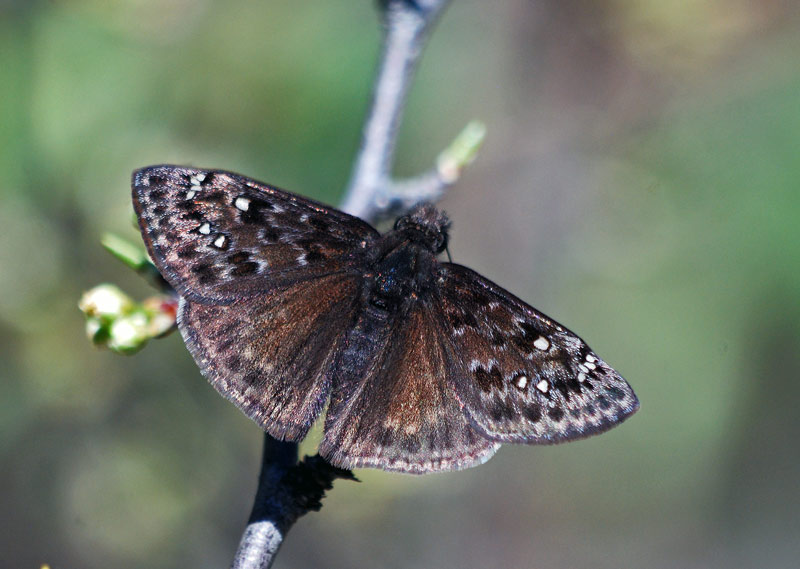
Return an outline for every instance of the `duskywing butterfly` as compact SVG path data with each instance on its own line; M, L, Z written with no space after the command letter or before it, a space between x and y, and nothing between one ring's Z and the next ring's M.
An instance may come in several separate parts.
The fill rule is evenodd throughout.
M341 468L373 467L415 474L465 468L487 461L502 442L548 444L582 438L605 431L637 410L638 400L627 382L573 333L472 270L436 259L446 246L449 220L430 204L421 205L397 220L393 230L381 235L365 221L312 201L229 172L170 166L152 166L133 173L133 199L145 243L156 266L181 297L178 325L190 352L211 384L274 438L301 441L327 403L320 454Z

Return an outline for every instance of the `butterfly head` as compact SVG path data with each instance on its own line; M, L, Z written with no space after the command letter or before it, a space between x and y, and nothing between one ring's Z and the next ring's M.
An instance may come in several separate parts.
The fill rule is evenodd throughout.
M436 209L431 203L424 203L416 206L406 215L397 219L394 229L406 232L412 240L421 244L436 254L440 253L446 249L448 241L448 231L452 223L445 213Z

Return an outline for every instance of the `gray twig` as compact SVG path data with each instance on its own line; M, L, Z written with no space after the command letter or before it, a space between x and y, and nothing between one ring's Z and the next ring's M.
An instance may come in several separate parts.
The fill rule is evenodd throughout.
M334 467L319 456L309 457L298 463L298 450L297 443L279 441L265 433L261 468L256 495L251 515L232 564L234 569L261 569L270 567L286 533L299 517L310 511L319 511L326 490L332 488L333 481L338 478L356 480L352 472Z
M390 175L397 133L410 84L428 33L439 15L451 0L381 0L380 4L384 28L384 41L370 109L366 118L362 141L342 209L369 221L400 209L406 209L418 201L437 199L454 179L440 167L415 179L399 182L391 180ZM265 569L270 567L287 532L298 518L309 511L319 510L325 492L337 478L354 479L351 472L333 467L317 455L298 463L297 443L278 441L265 433L261 470L254 506L231 567L235 569Z
M436 169L421 177L414 183L396 183L391 180L391 171L398 130L411 82L425 42L433 25L450 0L390 0L382 2L384 34L383 48L369 110L365 121L361 144L342 205L343 210L364 219L373 220L408 206L408 198L414 194L414 202L425 200L436 201L449 183Z

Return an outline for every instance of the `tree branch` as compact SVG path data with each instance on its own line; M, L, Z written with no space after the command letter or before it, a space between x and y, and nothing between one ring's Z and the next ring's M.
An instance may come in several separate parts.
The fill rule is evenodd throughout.
M350 471L334 467L319 456L309 457L298 463L298 443L279 441L265 433L261 469L258 482L258 487L251 515L232 564L234 569L263 569L271 566L286 533L299 517L310 511L319 511L326 490L332 488L333 481L338 478L356 480Z
M366 220L373 220L387 213L397 205L392 202L403 194L390 178L397 136L410 85L426 40L433 25L450 0L385 0L381 2L384 28L383 48L369 110L365 121L361 144L341 208L345 211ZM444 190L445 183L430 183L436 177L428 176L424 185L419 185L421 199L436 200Z

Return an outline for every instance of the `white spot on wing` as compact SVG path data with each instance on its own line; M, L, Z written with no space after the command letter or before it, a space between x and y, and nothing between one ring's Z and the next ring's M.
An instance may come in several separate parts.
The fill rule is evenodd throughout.
M585 359L586 361L587 362L592 363L596 362L596 358L591 354L587 354Z
M581 382L585 381L586 377L586 374L582 372L579 372L577 376L578 381Z
M587 369L592 370L596 369L597 366L593 363L590 362L587 356L587 360L584 365Z
M234 204L236 208L242 211L248 211L249 207L250 201L249 199L240 196L235 199Z
M202 173L198 173L196 174L191 176L190 178L190 182L192 186L198 186L205 180L206 176L206 174Z
M578 367L580 371L584 373L588 373L589 372L589 368L582 364L578 364L580 365Z
M536 384L536 388L543 393L547 393L549 388L549 385L547 381L543 379Z
M208 235L211 233L211 229L210 224L206 222L206 223L202 224L198 229L199 233L203 234L204 235Z
M214 242L213 242L216 247L221 248L225 245L226 237L223 235L219 235L215 240Z
M190 199L194 198L197 193L195 190L188 190L186 194L186 199Z
M297 263L302 266L304 266L308 264L308 260L307 262L306 257L305 251L297 257Z
M534 347L540 350L545 351L550 347L550 343L547 339L540 335L533 343Z
M517 378L517 385L520 389L524 389L526 386L528 382L528 380L527 376L523 375L522 375Z

